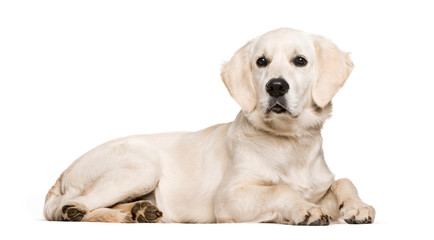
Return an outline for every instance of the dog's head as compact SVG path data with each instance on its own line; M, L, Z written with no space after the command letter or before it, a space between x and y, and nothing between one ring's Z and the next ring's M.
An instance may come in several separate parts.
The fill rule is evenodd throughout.
M265 122L271 123L275 120L288 122L298 117L309 109L318 112L322 109L327 108L336 92L341 88L352 71L353 65L347 53L343 52L330 41L322 37L287 28L283 28L269 32L250 41L236 52L230 61L223 65L221 75L223 80L231 95L243 109L245 115L257 119L261 118Z

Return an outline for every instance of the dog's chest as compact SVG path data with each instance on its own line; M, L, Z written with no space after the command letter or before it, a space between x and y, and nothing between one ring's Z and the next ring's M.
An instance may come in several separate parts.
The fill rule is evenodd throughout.
M285 173L279 176L281 182L290 186L293 190L297 192L299 196L310 202L317 202L324 196L326 192L334 181L334 176L327 168L309 167L299 168L301 167L289 167Z
M329 169L326 164L323 157L322 150L321 141L317 141L310 144L287 142L266 146L263 152L272 153L267 155L261 154L260 158L262 173L263 177L275 184L283 184L288 185L303 198L311 202L316 202L324 195L334 180L334 176Z

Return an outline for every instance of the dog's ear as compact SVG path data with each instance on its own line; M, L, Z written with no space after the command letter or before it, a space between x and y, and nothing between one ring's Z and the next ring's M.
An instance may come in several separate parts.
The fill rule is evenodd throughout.
M314 43L316 50L316 57L315 76L312 91L312 96L315 103L322 108L331 102L332 99L339 89L342 87L349 76L353 68L353 64L348 53L342 51L334 44L331 41L320 36L314 36Z
M251 46L250 42L249 42L237 51L234 55L229 62L224 63L221 69L221 75L222 79L228 90L230 94L235 100L242 108L245 112L251 112L255 109L257 102L257 97L254 85L252 81L252 70L250 62L250 54Z

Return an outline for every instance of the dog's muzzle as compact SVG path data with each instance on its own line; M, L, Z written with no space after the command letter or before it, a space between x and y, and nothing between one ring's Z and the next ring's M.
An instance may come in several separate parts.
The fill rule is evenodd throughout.
M287 106L286 100L284 96L289 90L289 85L284 79L280 78L274 78L270 80L269 80L266 85L266 90L267 92L270 96L269 102L267 110L267 113L272 112L279 114L284 113L288 111Z

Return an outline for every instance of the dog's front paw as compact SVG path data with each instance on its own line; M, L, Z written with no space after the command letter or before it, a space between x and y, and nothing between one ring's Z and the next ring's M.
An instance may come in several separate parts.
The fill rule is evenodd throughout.
M318 226L329 225L330 221L330 217L326 214L323 211L320 207L312 204L305 204L304 206L300 206L296 212L292 222L296 225L301 225Z
M375 210L372 206L368 205L363 202L359 200L346 200L339 206L341 218L346 222L349 224L369 224L374 222L375 214Z

